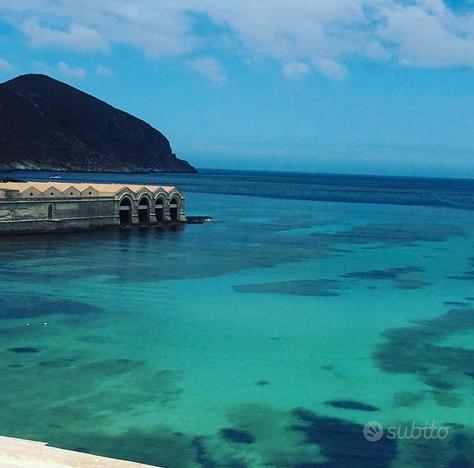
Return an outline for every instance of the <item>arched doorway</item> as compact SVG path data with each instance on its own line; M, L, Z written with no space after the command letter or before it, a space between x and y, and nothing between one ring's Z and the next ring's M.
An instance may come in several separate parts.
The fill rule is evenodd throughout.
M130 198L126 197L124 197L121 201L119 207L119 213L120 225L128 225L132 223L132 204Z
M155 205L155 211L156 219L157 223L162 223L164 222L165 210L165 204L163 198L162 199L161 197L156 200Z
M178 221L179 211L179 202L177 198L178 197L173 197L170 202L170 218L172 222Z
M50 221L53 217L54 212L54 208L52 204L51 203L48 207L48 214L47 216Z
M144 196L140 199L138 207L138 220L140 224L148 224L150 221L150 203L147 197L145 196Z

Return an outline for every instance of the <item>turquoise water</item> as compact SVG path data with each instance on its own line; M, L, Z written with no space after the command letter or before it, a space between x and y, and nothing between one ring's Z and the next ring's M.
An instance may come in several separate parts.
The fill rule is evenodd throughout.
M474 212L443 207L332 203L319 201L188 192L187 213L212 215L217 222L187 226L182 230L146 230L116 231L0 240L0 272L1 434L47 441L51 445L170 467L309 467L383 467L474 466L473 408L474 398ZM450 427L446 440L383 440L368 443L361 434L364 424L374 419L384 426L434 423Z

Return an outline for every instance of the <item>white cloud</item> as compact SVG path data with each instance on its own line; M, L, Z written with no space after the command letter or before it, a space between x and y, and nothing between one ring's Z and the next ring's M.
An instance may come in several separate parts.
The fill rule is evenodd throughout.
M291 78L305 73L303 64L332 78L340 79L345 75L348 64L353 60L389 61L404 66L429 67L474 66L474 13L467 11L461 12L452 10L441 0L254 0L179 0L73 0L0 0L0 13L22 30L34 47L58 47L71 50L105 52L117 44L126 44L141 51L150 58L173 56L208 55L210 49L220 48L220 53L243 55L251 59L271 59L280 63L284 75ZM223 80L222 67L206 58L207 62L197 61L195 65L215 81Z
M425 5L401 7L400 5L393 6L384 12L384 22L378 30L380 36L391 44L395 49L400 63L406 65L428 67L439 67L463 65L468 66L474 66L474 27L473 18L466 17L461 19L456 17L444 7L443 3L436 1L425 1Z
M330 76L341 76L345 67L339 62L346 56L356 52L365 39L366 33L358 28L365 20L363 5L352 0L320 0L316 2L305 0L297 0L290 2L283 0L262 0L258 2L220 2L216 0L208 0L208 13L211 19L222 26L226 26L237 39L239 43L252 53L279 60L285 63L292 62L306 62L311 64L319 71Z
M95 70L95 73L100 76L104 77L108 77L113 75L113 73L111 69L101 64L98 64Z
M14 66L4 59L0 57L0 72L7 72L13 70Z
M200 57L189 61L191 68L208 79L218 84L223 84L227 81L227 77L225 71L222 66L218 60L212 57Z
M307 63L297 61L293 61L286 64L282 67L282 71L283 75L289 79L294 79L299 78L310 73L311 73L311 68Z
M315 63L321 72L327 76L334 79L340 79L344 78L347 72L345 66L335 60L325 57L315 59Z
M193 20L185 6L188 0L183 0L183 5L167 0L156 1L151 0L32 0L0 0L0 11L12 22L19 25L33 45L42 46L47 45L71 49L104 51L114 44L126 44L144 52L148 57L155 58L185 54L191 52L199 41L192 31Z
M57 71L61 73L63 75L69 78L76 79L82 79L86 77L86 72L83 68L70 66L70 65L62 61L58 63L57 67Z
M70 24L66 30L55 29L44 26L35 20L27 20L22 24L21 28L24 34L28 37L31 44L36 47L40 47L53 46L64 49L82 51L103 51L107 50L107 44L95 30L89 27L73 23Z

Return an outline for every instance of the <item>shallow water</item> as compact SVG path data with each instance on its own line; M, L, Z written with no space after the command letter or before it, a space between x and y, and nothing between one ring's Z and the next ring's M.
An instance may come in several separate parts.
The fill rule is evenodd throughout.
M337 203L187 192L187 213L212 215L217 221L173 231L149 230L111 231L70 235L24 237L0 240L0 404L0 434L47 441L52 445L171 467L260 466L395 466L469 466L474 458L473 416L474 362L474 213L449 208ZM446 440L383 440L368 443L361 434L364 423L374 420L385 426L433 423L450 426Z

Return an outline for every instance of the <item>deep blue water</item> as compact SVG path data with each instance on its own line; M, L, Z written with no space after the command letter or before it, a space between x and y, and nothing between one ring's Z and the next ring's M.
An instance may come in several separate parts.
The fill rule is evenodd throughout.
M474 213L468 209L472 194L472 181L205 171L197 175L61 174L64 180L102 180L178 184L186 192L187 213L212 215L217 222L187 226L180 231L132 230L0 239L0 336L1 434L46 441L53 445L171 467L348 467L470 467L474 458ZM384 436L379 442L367 442L362 429L369 420L401 429L431 423L450 429L444 440L392 440ZM23 178L45 178L45 174L29 173ZM338 203L341 196L352 203Z
M241 171L201 169L199 174L114 174L92 173L59 173L63 180L78 181L86 180L96 182L109 181L145 183L174 183L187 192L211 193L259 196L277 198L290 198L306 200L351 202L356 203L379 203L454 207L474 210L474 179L453 179L373 176L295 173L252 171ZM46 180L51 173L39 171L35 172L14 171L2 173L13 177L26 178L30 180Z

